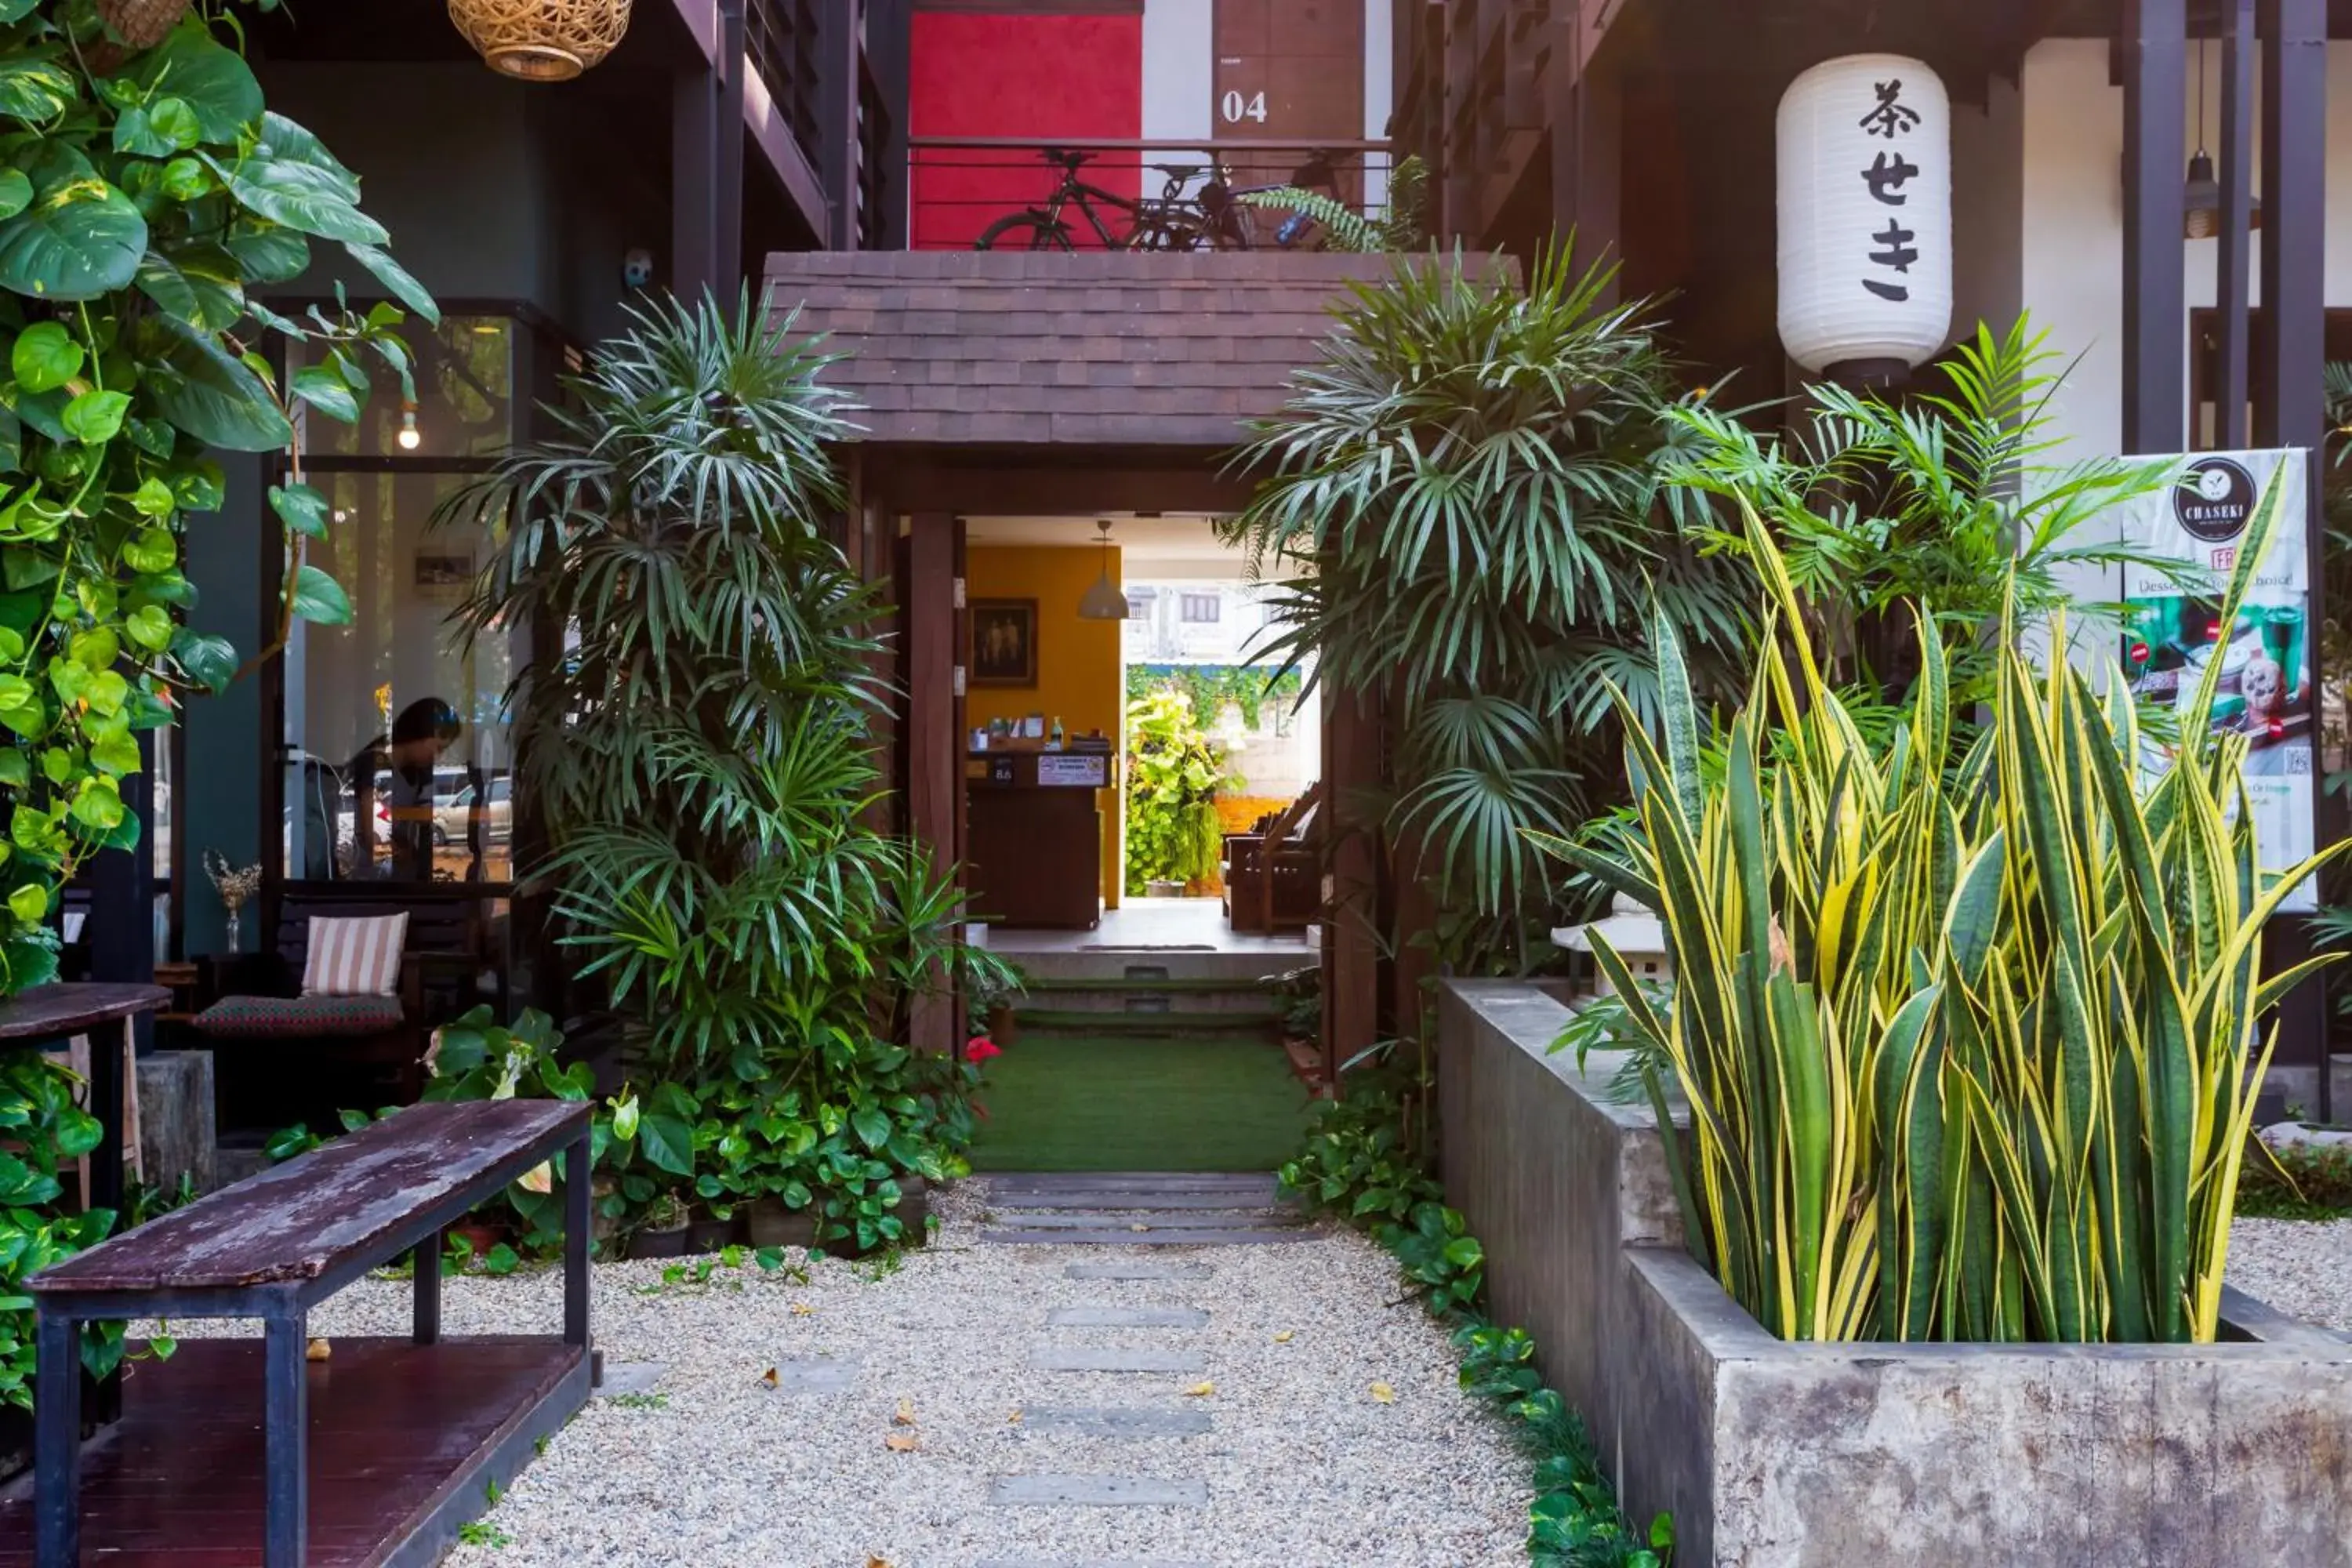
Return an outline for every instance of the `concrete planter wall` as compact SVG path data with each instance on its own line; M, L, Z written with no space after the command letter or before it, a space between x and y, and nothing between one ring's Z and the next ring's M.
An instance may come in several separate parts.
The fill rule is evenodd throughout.
M1569 1016L1562 1004L1524 984L1454 982L1441 1000L1440 1093L1446 1190L1486 1247L1494 1316L1535 1333L1548 1378L1584 1416L1636 1522L1667 1509L1677 1521L1680 1568L1877 1568L2063 1564L2065 1568L2208 1568L2221 1564L2352 1568L2352 1339L2288 1321L2235 1292L2224 1303L2231 1339L2216 1346L2037 1347L1789 1344L1768 1334L1686 1255L1651 1113L1605 1096L1619 1058L1594 1057L1588 1074L1547 1049Z

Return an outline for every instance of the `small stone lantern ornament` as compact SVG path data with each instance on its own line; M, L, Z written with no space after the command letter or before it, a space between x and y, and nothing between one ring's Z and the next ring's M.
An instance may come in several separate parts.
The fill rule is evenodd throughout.
M632 0L447 0L450 17L461 35L496 72L525 81L550 82L572 79L600 63L622 41L630 22Z
M1566 950L1589 953L1594 952L1593 934L1603 938L1638 981L1670 985L1674 977L1670 952L1663 923L1638 901L1622 893L1615 896L1609 918L1581 926L1563 928L1552 933L1555 943ZM1605 968L1600 972L1598 983L1600 994L1614 994L1615 989Z

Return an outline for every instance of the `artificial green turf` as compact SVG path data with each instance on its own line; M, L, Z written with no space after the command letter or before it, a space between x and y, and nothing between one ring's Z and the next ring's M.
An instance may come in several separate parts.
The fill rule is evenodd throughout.
M1007 1171L1269 1171L1296 1153L1308 1122L1311 1102L1279 1047L1265 1036L1141 1038L1024 1030L1002 1056L988 1062L979 1097L988 1110L970 1158L976 1170Z

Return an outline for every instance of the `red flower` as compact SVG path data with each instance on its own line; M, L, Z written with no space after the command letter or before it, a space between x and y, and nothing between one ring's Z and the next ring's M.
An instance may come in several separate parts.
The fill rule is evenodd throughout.
M975 1063L982 1062L1002 1055L1003 1051L986 1037L973 1037L967 1042L966 1059Z

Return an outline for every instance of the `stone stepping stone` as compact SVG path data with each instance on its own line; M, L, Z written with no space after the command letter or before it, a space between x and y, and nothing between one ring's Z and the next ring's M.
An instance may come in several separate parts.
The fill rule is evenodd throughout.
M990 1504L1001 1507L1194 1507L1207 1504L1208 1493L1205 1482L1144 1477L1042 1474L997 1478L991 1489Z
M1017 1245L1111 1246L1230 1246L1313 1241L1319 1234L1311 1227L1297 1225L1250 1229L1201 1230L1069 1230L1032 1228L982 1231L980 1239L984 1243Z
M776 1379L774 1393L829 1394L850 1392L862 1364L859 1358L813 1357L778 1361L774 1365Z
M595 1397L604 1398L646 1394L653 1391L667 1370L664 1363L606 1363L603 1369L603 1380L593 1392Z
M1213 1272L1212 1265L1198 1263L1109 1262L1104 1263L1074 1262L1065 1266L1065 1278L1080 1280L1134 1281L1194 1281L1210 1279Z
M1202 1353L1189 1351L1051 1346L1036 1346L1030 1352L1029 1365L1036 1370L1077 1373L1125 1373L1196 1374L1205 1370Z
M1207 1326L1211 1315L1203 1309L1091 1307L1073 1307L1051 1310L1046 1320L1048 1327L1118 1329L1198 1329Z
M1284 1203L1269 1188L1262 1194L1088 1188L1059 1192L992 1192L986 1201L991 1207L1000 1211L1053 1210L1197 1210L1215 1212L1239 1212L1276 1208Z
M1108 1438L1137 1439L1203 1436L1213 1431L1213 1415L1202 1409L1179 1409L1092 1407L1023 1407L1021 1429L1040 1432L1069 1431Z
M1039 1557L986 1559L977 1563L974 1568L1209 1568L1206 1564L1187 1561L1116 1559L1050 1559Z
M1056 1213L1024 1214L1009 1223L1031 1230L1085 1230L1125 1228L1135 1234L1138 1226L1145 1230L1220 1230L1298 1227L1304 1219L1295 1213L1260 1213L1230 1210L1209 1213L1173 1213L1156 1210L1120 1214Z

